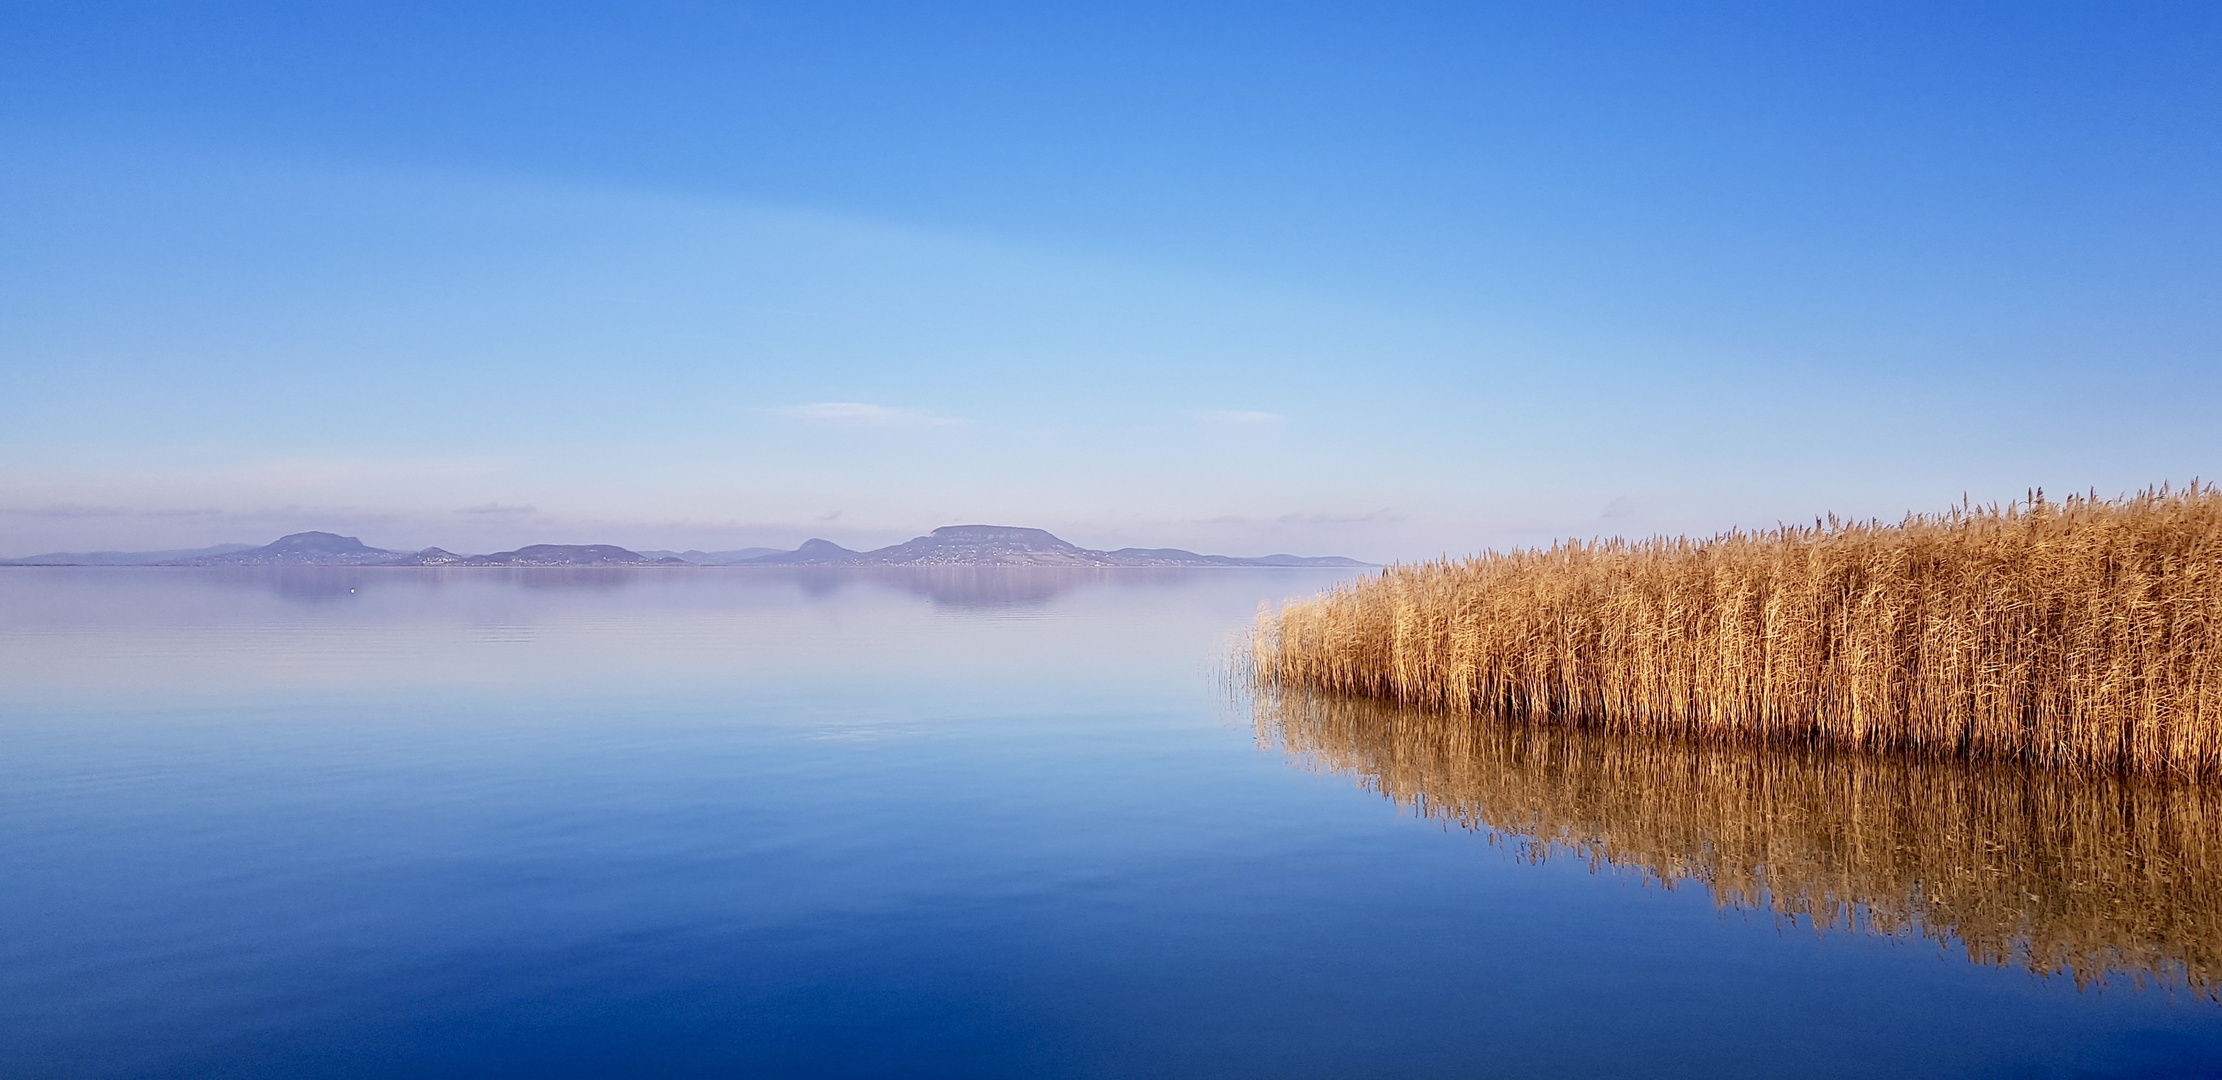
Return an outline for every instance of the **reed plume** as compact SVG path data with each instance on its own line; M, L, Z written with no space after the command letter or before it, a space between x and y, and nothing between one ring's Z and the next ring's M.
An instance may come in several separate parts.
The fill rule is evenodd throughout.
M1427 708L1551 719L1633 733L1910 750L1979 759L2012 758L2054 767L2212 776L2222 772L2222 492L2197 484L2111 500L2083 496L1910 516L1895 525L1836 521L1711 537L1561 542L1551 547L1400 566L1260 615L1250 642L1256 674L1265 685L1373 696Z
M1841 752L1829 747L1705 744L1533 721L1427 711L1374 700L1266 690L1254 697L1258 737L1315 769L1348 774L1415 813L1500 836L1535 861L1565 855L1646 874L1670 887L1695 883L1721 905L1807 919L1816 927L1918 935L1962 948L1970 961L2072 977L2080 987L2122 976L2139 985L2177 986L2222 1002L2222 788L2173 778L2130 775L2078 777L2019 763L1957 761L1919 754Z

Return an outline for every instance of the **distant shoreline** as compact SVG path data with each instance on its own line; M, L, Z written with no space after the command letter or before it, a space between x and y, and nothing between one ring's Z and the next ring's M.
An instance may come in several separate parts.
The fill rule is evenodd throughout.
M1177 548L1125 548L1107 551L1079 547L1040 529L979 525L946 526L903 543L866 551L851 550L824 539L812 538L791 551L758 547L719 552L636 551L613 545L538 544L491 554L463 555L435 547L409 552L371 547L358 538L323 532L295 533L263 546L225 545L203 549L138 552L49 553L0 562L4 566L148 567L198 567L571 568L604 567L896 568L900 567L1114 569L1173 568L1282 568L1359 569L1375 565L1340 556L1310 557L1281 553L1252 557L1201 554Z
M1205 564L1124 565L996 563L898 564L749 564L663 563L659 562L579 564L541 563L506 564L468 563L432 565L376 563L358 564L288 563L238 564L134 563L107 564L0 560L0 570L74 569L79 570L378 570L383 571L422 570L497 571L509 570L792 571L870 571L969 570L1092 571L1112 572L1186 570L1380 570L1384 564L1361 563L1353 565Z

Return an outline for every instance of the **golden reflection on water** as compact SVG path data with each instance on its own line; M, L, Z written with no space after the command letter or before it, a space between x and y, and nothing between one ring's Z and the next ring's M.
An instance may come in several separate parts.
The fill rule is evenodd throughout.
M1815 927L1920 935L1963 948L1971 961L2072 977L2080 988L2125 976L2138 985L2181 986L2222 1001L2222 788L2178 782L2066 776L2024 768L1865 754L1666 743L1556 725L1431 713L1375 701L1261 692L1254 699L1258 736L1310 768L1346 774L1417 814L1509 838L1530 859L1570 854L1591 864L1639 870L1669 886L1699 883L1722 905L1809 920Z

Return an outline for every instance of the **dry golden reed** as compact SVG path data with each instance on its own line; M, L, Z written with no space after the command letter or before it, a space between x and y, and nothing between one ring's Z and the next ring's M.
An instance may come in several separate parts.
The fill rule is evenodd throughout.
M1963 947L1970 961L2070 976L2081 986L2121 975L2139 984L2179 985L2222 1001L2222 788L2161 776L2076 777L2017 763L1952 761L1930 755L1845 753L1829 748L1704 744L1545 723L1426 711L1384 702L1269 690L1254 697L1259 738L1317 769L1356 775L1363 785L1422 815L1518 840L1534 860L1561 853L1650 875L1669 886L1695 882L1723 905L1808 919L1816 926L1924 936Z
M2114 500L2079 497L1911 516L1897 524L1827 522L1703 539L1602 540L1396 567L1260 616L1250 643L1256 674L1264 685L1357 694L1433 708L1561 720L1632 733L1915 750L1976 759L2012 758L2059 768L2213 776L2222 773L2222 492L2197 484Z

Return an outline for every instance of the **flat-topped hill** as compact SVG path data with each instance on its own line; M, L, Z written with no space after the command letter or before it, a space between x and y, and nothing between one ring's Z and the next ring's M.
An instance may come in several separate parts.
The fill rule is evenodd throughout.
M819 538L808 541L795 551L748 560L743 565L953 566L1128 567L1142 566L1305 567L1361 567L1369 564L1342 557L1311 558L1282 554L1251 558L1200 554L1180 549L1125 548L1110 552L1080 547L1041 529L990 525L945 526L903 543L867 551L853 551Z

